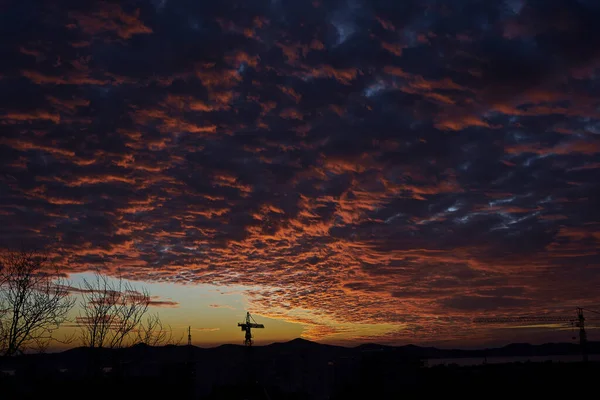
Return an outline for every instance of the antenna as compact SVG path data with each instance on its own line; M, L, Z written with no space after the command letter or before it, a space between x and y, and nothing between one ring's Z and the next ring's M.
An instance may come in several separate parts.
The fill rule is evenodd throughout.
M191 326L188 326L188 346L191 346L192 345L191 332Z

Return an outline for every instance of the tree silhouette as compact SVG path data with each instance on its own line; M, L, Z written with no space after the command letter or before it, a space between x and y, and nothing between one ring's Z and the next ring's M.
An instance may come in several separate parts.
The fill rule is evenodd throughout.
M174 339L172 330L169 325L165 326L162 322L158 314L152 314L147 317L145 321L141 323L138 330L137 343L141 343L152 346L160 346L170 344L180 344L183 337L182 337L177 340Z
M7 251L0 256L0 352L5 355L10 356L22 353L26 350L34 347L45 348L50 341L54 339L51 334L67 319L67 315L75 302L73 298L69 296L68 286L63 278L59 276L57 269L51 264L47 256L33 251Z
M147 312L151 299L147 289L139 290L129 283L123 281L120 277L114 280L105 275L96 273L93 280L84 279L79 290L81 292L80 311L77 321L81 331L81 340L85 346L95 348L118 348L132 344L139 335L140 328L143 324L143 318Z

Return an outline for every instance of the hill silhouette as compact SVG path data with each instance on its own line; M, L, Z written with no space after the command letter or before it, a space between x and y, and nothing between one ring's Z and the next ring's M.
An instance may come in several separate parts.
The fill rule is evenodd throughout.
M253 346L251 350L255 354L269 356L274 356L281 352L286 354L301 353L306 351L322 353L326 355L340 355L347 356L376 351L393 353L403 357L424 359L455 358L501 357L571 355L581 354L579 345L574 343L547 343L538 345L526 343L514 343L495 348L469 349L444 349L433 347L423 347L411 344L400 346L385 345L374 343L366 343L351 347L340 346L320 343L301 338L297 338L286 342L277 342L262 346ZM230 344L224 344L216 347L206 348L195 346L177 346L173 345L154 347L143 344L137 344L130 347L119 349L77 347L60 352L45 354L28 354L18 358L0 358L1 362L10 364L21 359L39 362L58 362L77 363L93 355L103 358L118 354L125 357L142 356L158 360L181 359L193 357L221 358L244 354L247 349L244 345ZM600 342L588 342L588 353L593 354L600 354Z
M302 339L295 339L291 341L247 348L241 345L228 344L210 348L191 346L173 346L155 347L139 345L121 349L92 349L81 347L50 354L32 354L0 360L0 383L15 398L39 398L35 391L54 387L62 392L69 387L84 389L93 385L99 398L111 397L105 392L124 385L137 397L158 398L160 393L169 396L176 394L189 398L252 398L245 390L277 392L287 399L282 393L294 393L302 398L329 398L335 393L345 393L342 398L350 398L364 389L364 398L371 397L372 385L380 389L382 396L389 396L397 385L417 385L433 377L454 386L448 374L455 374L454 380L471 379L469 369L454 369L450 366L441 371L438 367L423 368L422 360L491 357L571 355L579 355L579 346L571 343L549 343L538 345L515 343L501 347L475 350L445 349L412 345L392 346L370 343L352 347L345 347L318 343ZM600 354L600 342L589 342L589 354ZM499 374L510 380L514 366L491 375ZM531 379L535 380L538 372L534 372Z

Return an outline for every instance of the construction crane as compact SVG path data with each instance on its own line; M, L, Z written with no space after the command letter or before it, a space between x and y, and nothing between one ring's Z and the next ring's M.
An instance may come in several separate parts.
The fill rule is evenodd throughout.
M499 323L523 323L527 324L554 323L568 323L572 326L579 328L579 341L583 362L588 362L587 343L587 334L585 330L585 322L584 311L600 314L600 312L582 308L583 307L576 307L576 317L556 316L533 316L511 317L486 317L473 319L473 322L478 323L492 324Z
M242 331L245 331L245 338L244 342L245 346L252 346L253 342L252 338L253 338L251 331L252 328L264 328L264 324L258 324L252 317L248 311L246 317L246 321L242 323L238 323L238 325Z

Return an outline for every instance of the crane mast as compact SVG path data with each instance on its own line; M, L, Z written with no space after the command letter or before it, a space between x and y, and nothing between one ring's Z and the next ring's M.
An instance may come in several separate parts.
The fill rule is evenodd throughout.
M245 336L244 345L247 346L252 346L253 343L252 328L256 329L260 328L264 328L264 324L257 324L251 316L249 312L247 312L245 322L239 323L238 322L238 326L242 328L240 329L245 332Z

